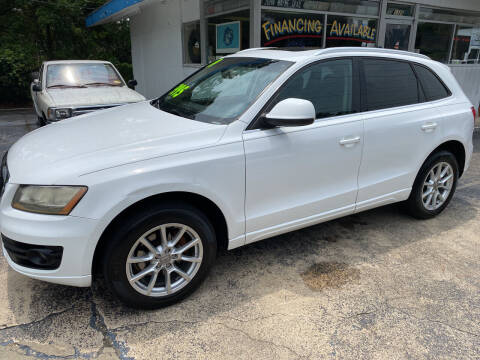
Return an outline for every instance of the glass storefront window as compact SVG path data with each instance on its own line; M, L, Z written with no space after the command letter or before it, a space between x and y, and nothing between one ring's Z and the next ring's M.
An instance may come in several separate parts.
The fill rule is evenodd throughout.
M243 11L235 12L218 16L209 17L207 18L208 24L208 46L207 59L209 63L220 57L236 51L239 49L241 50L249 48L250 24L250 10L245 10ZM217 50L218 49L225 49L223 50Z
M183 60L184 64L200 64L201 62L200 32L200 21L189 23L183 23Z
M365 15L378 16L379 12L379 4L377 1L361 0L351 0L347 1L335 0L262 0L262 6L299 9L307 10L322 11L336 12Z
M399 50L403 50L407 51L408 49L410 34L411 24L390 23L386 23L385 43L384 47L387 48Z
M472 24L480 24L480 14L464 12L442 9L435 9L431 8L421 7L420 9L419 18L423 20L437 21L452 22Z
M451 63L478 63L477 56L478 51L480 48L480 28L476 27L457 26L452 49L452 54Z
M250 6L250 0L206 0L204 7L206 15L212 15L229 11L233 11L238 9Z
M392 3L388 3L387 8L386 15L389 16L405 16L412 17L413 15L413 11L414 7L411 5L400 4Z
M416 38L415 49L419 49L421 53L426 55L435 60L442 62L447 62L448 59L450 43L453 30L453 25L448 24L430 23L419 23L418 25Z
M324 16L312 14L300 14L273 12L268 12L262 11L261 43L262 47L268 46L283 47L323 47Z
M376 42L377 28L377 20L373 19L367 19L327 15L327 22L326 47L349 46L375 46Z

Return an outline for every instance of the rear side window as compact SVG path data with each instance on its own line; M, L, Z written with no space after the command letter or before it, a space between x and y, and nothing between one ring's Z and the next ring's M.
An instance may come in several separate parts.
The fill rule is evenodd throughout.
M363 66L365 78L366 92L366 110L375 110L419 103L419 89L417 79L409 63L405 62L377 59L369 59L363 58Z
M441 99L449 96L450 93L434 73L430 70L423 66L413 64L418 77L421 84L427 101L431 101Z

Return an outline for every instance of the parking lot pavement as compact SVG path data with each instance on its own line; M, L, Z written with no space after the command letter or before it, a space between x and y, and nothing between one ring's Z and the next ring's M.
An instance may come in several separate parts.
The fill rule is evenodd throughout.
M480 359L480 153L476 152L469 170L459 183L457 192L451 204L441 216L427 221L417 221L403 214L397 206L389 206L322 224L220 254L211 274L197 292L180 304L156 311L131 310L116 302L100 282L91 289L80 289L50 284L28 279L8 268L5 260L0 254L0 359L49 358L150 359L288 359L303 358L320 359ZM0 146L4 148L24 132L34 129L31 114L0 114ZM480 144L478 133L475 137L476 150Z

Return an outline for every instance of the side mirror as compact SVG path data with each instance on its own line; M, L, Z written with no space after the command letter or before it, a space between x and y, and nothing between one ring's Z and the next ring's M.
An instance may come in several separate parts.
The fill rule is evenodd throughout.
M39 80L39 73L40 72L36 71L31 73L31 77L32 81L37 80Z
M315 109L313 103L307 100L295 98L288 98L277 103L268 114L265 115L264 122L269 125L274 127L293 126L304 126L312 124L315 119Z
M129 88L134 90L138 83L136 80L132 79L133 80L129 80L127 83L127 85Z
M34 81L34 82L32 86L32 90L36 92L42 91L42 87L40 83L38 81Z

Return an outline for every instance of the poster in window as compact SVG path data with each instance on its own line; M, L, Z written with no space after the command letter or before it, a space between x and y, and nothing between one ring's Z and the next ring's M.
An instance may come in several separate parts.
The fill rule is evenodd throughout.
M241 34L240 27L240 21L231 22L219 24L216 25L216 53L232 53L236 52L240 50L240 38Z
M324 26L324 15L299 14L295 14L271 12L262 12L261 35L261 44L266 47L270 46L279 47L322 47Z

